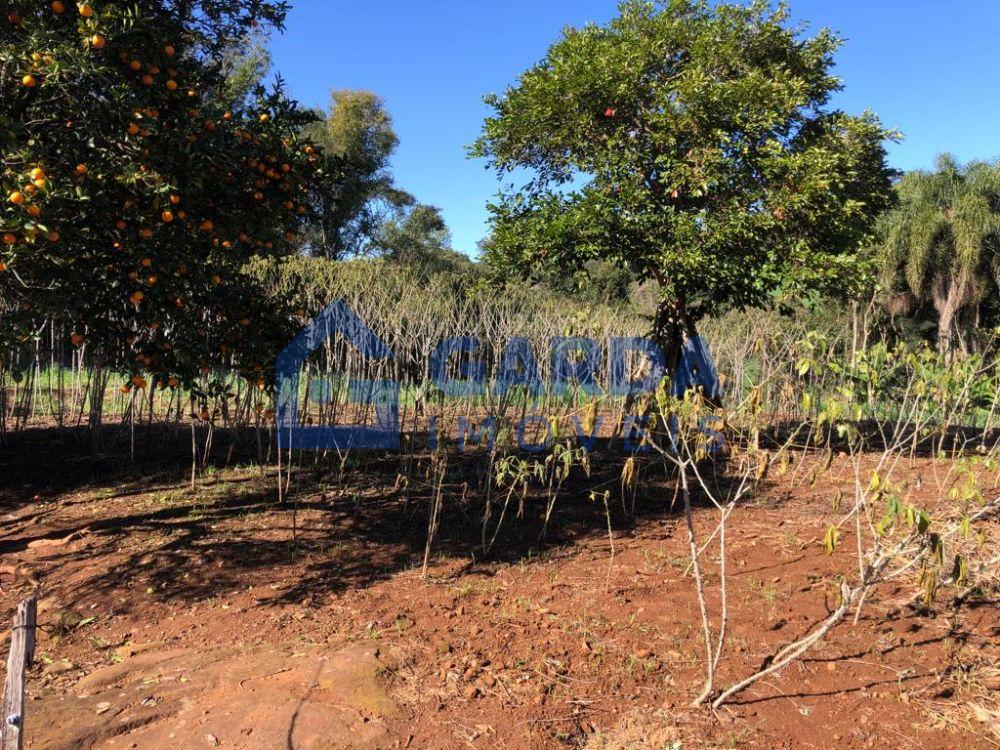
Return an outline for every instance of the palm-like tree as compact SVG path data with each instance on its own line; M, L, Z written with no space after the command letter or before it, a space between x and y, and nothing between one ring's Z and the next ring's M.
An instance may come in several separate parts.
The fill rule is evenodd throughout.
M899 205L882 218L882 233L886 275L885 284L896 303L896 309L906 311L930 303L936 312L938 328L937 343L940 352L950 357L958 352L967 353L975 345L972 333L979 324L982 303L996 294L1000 283L1000 163L974 162L961 166L951 155L938 156L934 172L914 171L903 176L898 184Z

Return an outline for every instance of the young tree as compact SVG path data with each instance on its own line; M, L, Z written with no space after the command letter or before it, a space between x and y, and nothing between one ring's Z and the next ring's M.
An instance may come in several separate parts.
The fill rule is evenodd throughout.
M491 206L493 238L486 260L504 273L568 273L594 259L611 260L660 285L662 292L653 332L665 350L670 369L676 365L685 336L693 334L697 320L709 312L730 307L758 306L804 291L845 290L856 274L859 248L870 234L873 218L889 204L892 192L883 141L891 136L870 112L857 117L829 108L830 96L841 87L831 70L839 39L826 29L806 40L786 25L787 11L759 0L746 7L685 0L655 2L625 0L611 24L567 30L542 61L525 72L504 94L486 98L495 111L470 153L486 159L500 174L526 169L532 179Z
M900 205L885 216L882 223L885 267L885 285L898 309L908 312L929 302L937 315L937 349L950 358L957 352L968 353L973 344L971 335L981 320L981 306L990 299L996 299L1000 280L1000 165L977 162L962 167L949 154L938 157L934 172L916 171L904 175L898 185Z
M255 89L238 102L227 101L224 50L249 27L280 27L287 8L285 2L225 0L134 0L126 2L16 0L0 20L0 183L3 189L0 211L0 298L11 313L0 322L0 342L20 342L48 318L71 328L74 345L87 346L101 366L128 374L142 387L147 372L160 384L193 383L218 365L230 365L260 379L291 320L241 268L254 255L276 255L296 248L323 165L319 150L299 136L310 118L278 90Z

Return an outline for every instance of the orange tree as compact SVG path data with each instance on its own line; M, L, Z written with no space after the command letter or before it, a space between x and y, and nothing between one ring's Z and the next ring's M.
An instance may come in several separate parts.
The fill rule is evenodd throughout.
M281 27L287 5L263 0L140 0L82 3L21 0L4 4L0 45L0 184L2 188L0 264L0 346L17 345L49 320L62 326L99 366L131 376L134 384L197 385L223 365L260 380L292 323L284 305L241 269L250 257L287 253L295 248L328 163L318 149L299 136L312 117L283 95L281 87L258 88L244 101L227 103L221 51L249 28Z

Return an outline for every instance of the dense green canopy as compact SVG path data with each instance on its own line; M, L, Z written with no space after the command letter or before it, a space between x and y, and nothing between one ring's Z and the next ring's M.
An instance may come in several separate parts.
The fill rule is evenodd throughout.
M546 56L501 95L486 98L495 111L471 151L500 173L529 174L524 184L503 194L491 208L493 233L486 258L499 272L541 275L578 268L593 260L612 260L661 285L662 305L655 332L673 349L698 318L717 308L767 305L779 295L848 290L856 279L860 249L869 237L874 217L891 203L891 173L882 142L891 137L872 113L853 117L830 107L830 98L842 85L831 71L839 39L826 29L807 39L788 27L786 10L758 1L747 7L680 0L665 3L626 0L610 24L567 30Z

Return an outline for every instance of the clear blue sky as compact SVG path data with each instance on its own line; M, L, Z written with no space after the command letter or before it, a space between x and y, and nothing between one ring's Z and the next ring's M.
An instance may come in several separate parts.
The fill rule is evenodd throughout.
M615 14L616 0L294 0L285 33L272 41L275 68L285 78L291 94L306 105L326 105L332 88L360 88L374 91L385 99L401 143L392 165L398 184L422 201L442 208L456 248L474 256L477 242L486 234L486 203L500 188L496 176L465 156L465 146L475 139L488 109L481 103L484 93L501 91L524 69L541 58L564 26L606 21ZM827 25L848 39L839 54L837 72L847 86L835 104L852 113L871 107L887 125L903 131L906 140L890 148L892 165L904 169L930 166L936 153L949 150L963 160L1000 157L1000 1L980 0L791 0L792 15L815 29Z

